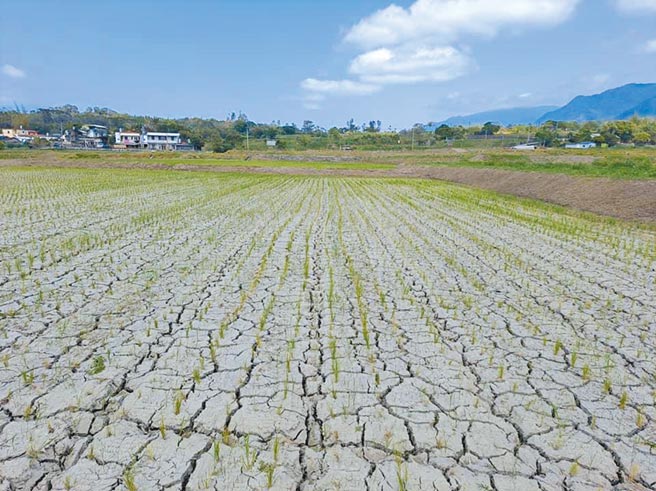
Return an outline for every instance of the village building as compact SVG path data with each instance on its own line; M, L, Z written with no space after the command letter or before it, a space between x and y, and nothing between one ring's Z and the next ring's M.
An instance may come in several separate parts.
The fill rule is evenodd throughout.
M137 132L124 131L120 128L119 131L115 132L115 141L114 148L123 149L137 149L141 147L141 133Z
M73 127L71 131L66 131L63 136L63 146L71 148L93 148L98 149L103 148L107 148L109 133L106 126L93 124L86 124L79 128Z
M121 149L137 149L160 150L183 150L194 149L187 143L183 143L179 132L150 132L143 130L140 133L132 131L124 131L120 129L115 134L115 143L114 148Z
M28 142L32 140L37 137L41 137L37 131L33 130L25 129L24 130L22 126L18 129L2 129L2 136L7 139L11 139L16 140L22 143Z
M593 142L579 142L581 143L576 143L568 144L564 147L567 149L589 149L596 148L597 144Z
M152 150L176 150L178 145L181 144L180 133L150 132L142 133L142 148Z
M526 150L531 151L535 150L540 146L539 143L522 143L524 144L519 144L512 147L515 150L528 151Z

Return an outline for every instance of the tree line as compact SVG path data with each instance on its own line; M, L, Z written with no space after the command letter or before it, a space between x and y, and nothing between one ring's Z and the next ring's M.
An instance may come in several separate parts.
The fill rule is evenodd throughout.
M490 145L507 146L523 141L532 141L548 147L554 147L576 142L591 141L601 145L615 146L621 144L656 145L656 120L635 118L626 121L592 122L579 123L549 121L540 126L522 125L506 127L490 122L483 125L466 127L442 125L434 128L418 124L411 128L398 131L384 129L381 120L373 120L358 124L351 118L341 127L324 128L309 120L299 125L277 121L269 123L254 123L245 114L232 112L222 120L211 118L180 118L176 119L130 115L99 107L89 107L82 111L72 104L59 107L47 108L26 112L19 109L0 111L0 128L23 128L35 130L42 134L56 135L86 124L106 125L112 136L115 130L138 131L178 132L196 148L217 152L244 147L248 144L275 138L278 148L299 149L317 149L357 147L363 149L390 148L414 148L453 145L478 145L480 141L489 141Z
M279 121L266 124L252 122L245 114L233 112L228 114L224 120L209 118L181 118L175 119L124 114L105 107L88 107L84 111L73 105L66 105L58 107L40 109L28 112L19 108L0 111L0 128L22 128L34 130L44 135L59 135L86 124L103 125L109 129L111 142L115 131L119 130L139 132L143 129L159 132L179 132L182 139L190 142L195 148L221 152L246 145L246 139L258 140L283 138L279 142L279 147L285 147L285 137L298 135L305 138L298 141L300 146L312 147L315 142L307 142L307 138L319 138L334 134L309 120L304 121L300 127L293 123L284 124ZM359 125L351 118L344 127L335 130L339 133L353 132L378 133L382 132L382 121L374 120Z
M593 142L599 145L615 146L620 144L647 145L656 145L656 119L635 117L629 120L614 121L568 122L548 121L539 126L527 125L518 125L505 128L490 122L480 126L465 127L461 126L451 127L444 125L439 126L434 132L438 139L445 141L462 139L474 136L499 137L525 137L527 141L538 143L546 147L556 147L565 145L569 143Z

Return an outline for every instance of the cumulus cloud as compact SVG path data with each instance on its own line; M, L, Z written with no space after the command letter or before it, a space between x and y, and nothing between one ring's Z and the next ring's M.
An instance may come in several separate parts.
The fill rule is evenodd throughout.
M656 53L656 39L652 39L645 44L644 49L647 53Z
M380 90L380 86L349 80L322 80L311 78L306 78L301 84L302 88L310 92L321 94L357 95L364 95L371 94Z
M415 40L428 38L450 43L463 35L471 34L493 36L502 28L512 26L544 26L555 25L564 21L571 16L580 0L418 0L406 9L393 4L363 19L347 32L344 40L368 48L393 45Z
M475 66L475 62L460 46L468 36L494 37L501 29L512 28L552 26L565 21L572 15L581 0L417 0L406 9L393 4L366 17L347 31L344 41L360 48L361 52L349 63L349 72L353 79L341 80L327 80L307 79L300 83L306 94L318 94L363 95L375 93L384 86L394 84L410 84L426 82L443 82L463 76ZM309 104L316 105L316 99Z
M372 94L380 90L381 86L368 83L345 79L346 80L321 80L313 78L307 78L301 82L301 86L305 93L302 99L304 107L311 110L317 110L321 108L321 103L325 100L328 95L339 95L343 96L356 95L365 95Z
M2 73L7 76L11 78L24 78L27 74L22 70L12 65L8 64L4 64L2 67Z
M460 51L450 46L444 47L423 47L415 48L403 47L396 49L382 48L364 53L356 57L352 62L349 69L350 73L359 76L361 80L375 84L415 83L429 81L438 82L450 80L460 77L467 71L471 64L470 59Z
M617 7L621 10L628 12L639 12L650 11L656 13L656 0L615 0Z

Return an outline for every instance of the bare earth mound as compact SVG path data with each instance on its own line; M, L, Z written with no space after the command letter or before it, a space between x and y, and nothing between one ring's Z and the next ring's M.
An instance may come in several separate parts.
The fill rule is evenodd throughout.
M656 222L656 180L617 180L605 178L574 177L561 174L550 174L492 169L458 168L399 167L398 174L416 177L435 178L491 190L502 193L541 200L581 210L622 219Z

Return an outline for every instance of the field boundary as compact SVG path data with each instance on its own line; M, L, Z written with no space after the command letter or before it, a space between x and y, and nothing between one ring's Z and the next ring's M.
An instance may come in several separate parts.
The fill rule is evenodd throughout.
M400 164L391 169L374 169L358 168L356 163L353 169L320 168L316 166L268 167L242 165L238 166L222 165L218 166L183 164L173 166L158 162L126 162L114 161L49 159L45 162L31 159L0 159L0 166L11 167L105 168L166 170L237 173L355 177L378 177L435 179L492 191L518 197L535 199L577 210L625 220L656 224L656 179L631 180L576 176L562 174L496 169L486 169L466 167L446 167L410 164Z
M514 196L534 199L579 210L620 219L650 223L656 223L656 180L620 180L607 178L570 176L563 174L553 174L495 169L483 169L460 167L439 167L399 166L397 174L409 177L437 179L493 191Z

